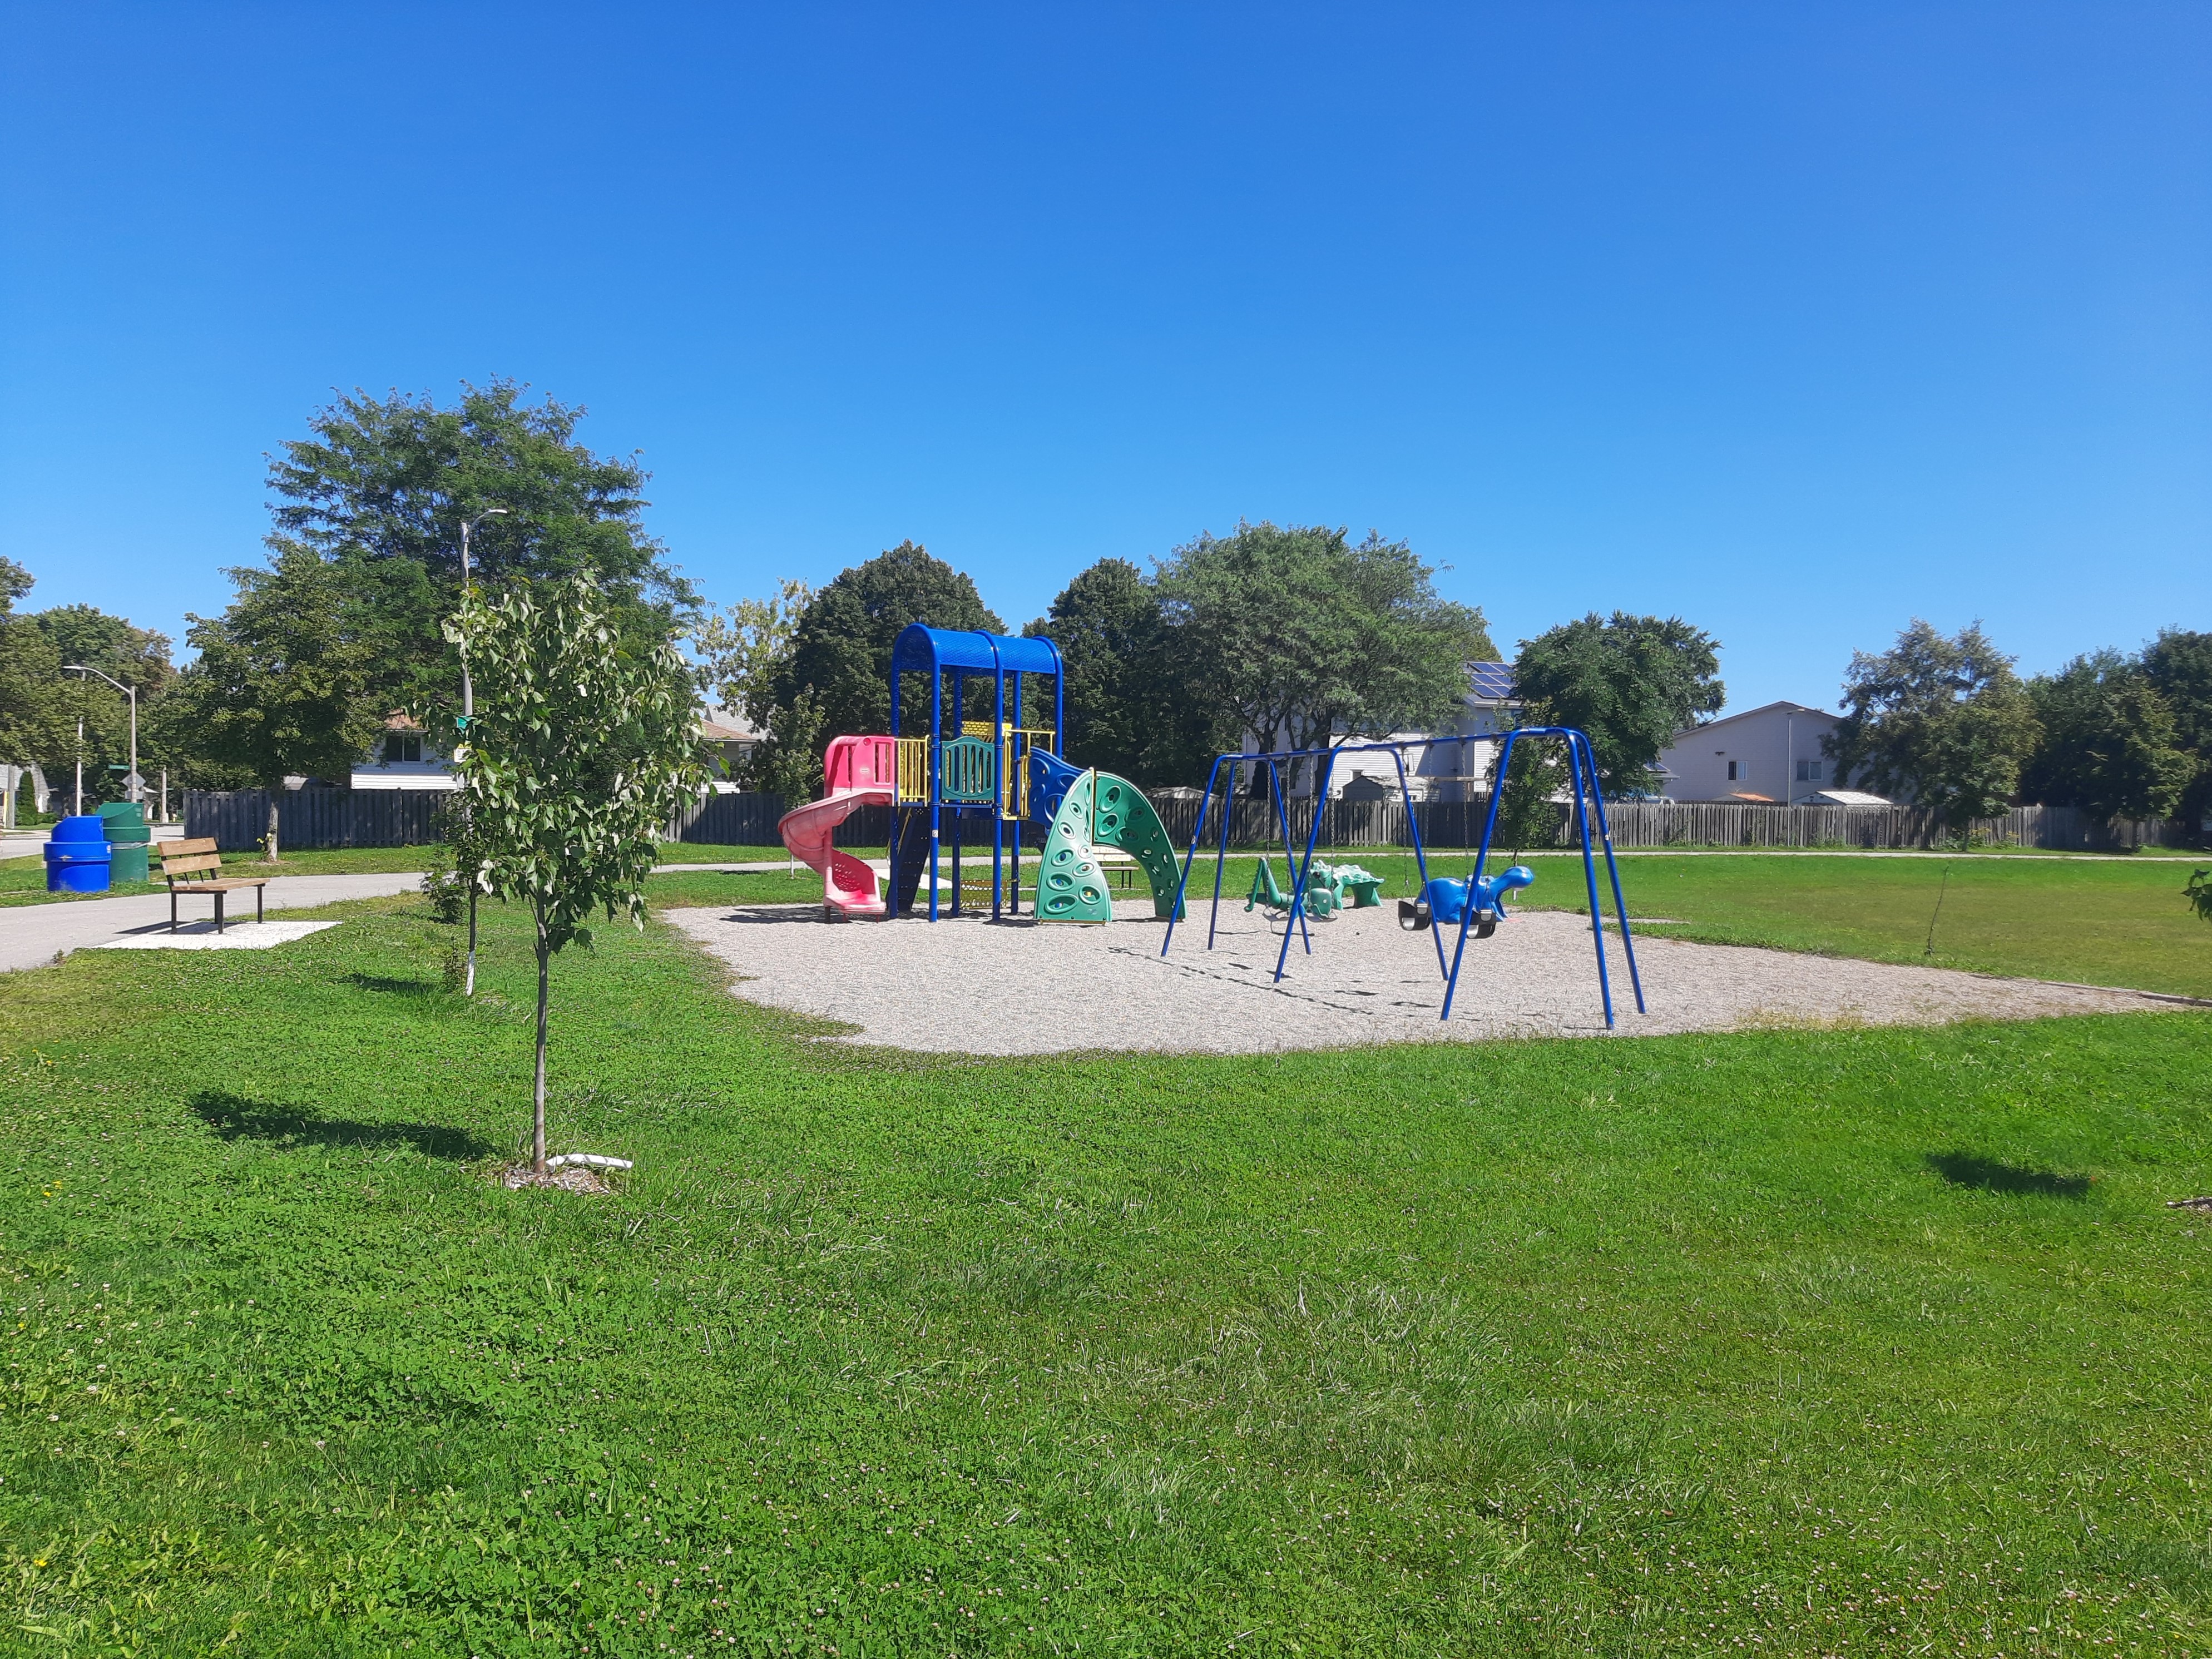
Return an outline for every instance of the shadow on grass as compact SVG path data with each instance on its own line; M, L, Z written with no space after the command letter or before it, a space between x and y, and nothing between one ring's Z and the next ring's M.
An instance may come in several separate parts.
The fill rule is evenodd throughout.
M362 989L387 994L423 998L441 996L445 992L441 984L428 981L409 978L401 978L356 972L344 976L344 981Z
M270 1105L223 1092L203 1091L190 1099L190 1109L225 1140L255 1139L280 1145L369 1148L409 1146L431 1158L465 1160L487 1157L494 1149L467 1132L446 1126L420 1123L374 1123L319 1116L296 1109Z
M1926 1160L1929 1167L1952 1184L2009 1195L2033 1195L2081 1200L2088 1194L2091 1177L2032 1170L1966 1152L1929 1153Z

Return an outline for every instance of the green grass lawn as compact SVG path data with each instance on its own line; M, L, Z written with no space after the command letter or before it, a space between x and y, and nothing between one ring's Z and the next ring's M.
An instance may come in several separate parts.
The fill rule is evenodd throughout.
M517 915L488 913L486 994L471 1006L441 988L453 936L406 898L334 908L348 925L270 953L89 953L0 981L0 1093L15 1196L0 1217L13 1322L0 1430L0 1549L9 1605L0 1650L47 1654L1126 1654L2195 1653L2212 1650L2212 1339L2203 1316L2212 1221L2164 1204L2212 1188L2212 1017L2193 1011L2031 1024L1423 1048L1265 1058L921 1059L819 1044L817 1027L730 999L718 969L671 931L611 929L556 966L553 1124L557 1145L636 1158L613 1196L507 1191L486 1177L526 1127L532 974Z
M1948 861L1830 857L1639 857L1624 854L1620 861L1631 916L1675 918L1680 924L1650 931L1725 944L1740 944L2212 997L2212 931L2181 896L2191 865L2177 860L2034 860L1968 856ZM1531 858L1540 880L1528 893L1536 903L1586 911L1579 858Z
M392 848L309 849L284 853L279 861L271 865L250 851L223 854L225 874L267 877L346 873L377 873L426 869L438 848L416 847ZM118 883L101 894L50 893L46 890L46 866L42 855L0 860L0 908L30 903L75 902L94 898L167 892L165 883ZM153 867L158 872L158 853Z
M285 852L274 865L249 850L224 854L225 873L270 877L344 873L378 873L420 871L429 867L443 850L433 845L384 848L301 849ZM43 855L0 860L0 907L167 892L166 884L122 883L99 895L47 893ZM665 864L705 864L768 861L785 857L784 849L671 842L660 844L657 857ZM862 849L862 856L883 854L879 849Z

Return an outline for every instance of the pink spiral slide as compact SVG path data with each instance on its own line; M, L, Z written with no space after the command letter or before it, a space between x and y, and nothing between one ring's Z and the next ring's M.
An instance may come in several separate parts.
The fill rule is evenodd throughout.
M831 846L833 830L854 810L867 804L893 802L896 792L896 744L888 735L848 735L833 738L824 757L826 795L787 811L779 821L779 832L787 848L795 857L824 876L824 909L836 916L881 916L886 910L877 874L867 864Z

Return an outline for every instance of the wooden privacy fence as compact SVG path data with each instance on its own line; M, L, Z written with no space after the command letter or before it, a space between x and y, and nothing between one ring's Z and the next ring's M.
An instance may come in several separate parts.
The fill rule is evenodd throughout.
M1617 802L1605 809L1617 848L1685 847L1923 848L1940 845L1943 833L1930 812L1919 808L1759 805L1747 804ZM2115 850L2139 846L2189 844L2180 823L2160 819L2102 823L2072 807L2025 806L1974 823L1978 843L2065 850ZM1332 800L1324 806L1318 845L1340 848L1411 846L1412 834L1402 800ZM1470 848L1479 843L1488 801L1480 798L1467 802L1416 802L1413 810L1425 847ZM1231 846L1279 844L1281 835L1271 801L1239 797L1231 826ZM1200 801L1195 790L1156 795L1153 799L1171 838L1187 848L1196 823ZM1523 846L1570 846L1575 838L1571 805L1551 804L1547 826ZM1311 800L1292 800L1288 810L1293 841L1301 849L1312 823ZM1220 823L1218 802L1205 829L1207 842L1214 843Z
M329 848L407 846L429 843L436 839L433 817L445 791L307 789L278 792L279 848ZM222 851L242 850L259 846L266 834L270 792L259 788L230 791L188 790L185 793L184 833L187 838L214 837Z
M1918 808L1620 802L1606 810L1619 848L1691 847L1921 848L1942 844L1942 830L1929 813ZM434 841L434 814L443 792L303 789L279 795L280 842L296 848L393 847ZM1973 825L1978 843L2062 850L2116 850L2143 846L2195 844L2179 820L2098 820L2070 807L2025 806ZM784 801L769 793L725 793L705 796L670 824L667 839L693 843L775 848ZM212 836L225 851L257 847L265 833L269 793L257 790L185 792L184 823L187 836ZM1334 848L1408 848L1413 839L1404 802L1384 799L1329 801L1324 805L1319 845ZM1480 840L1487 800L1417 802L1413 808L1425 847L1472 848ZM1240 795L1231 810L1231 844L1242 848L1280 844L1272 801ZM840 847L883 847L890 838L890 808L875 805L855 810L835 832ZM1181 848L1188 847L1200 806L1197 790L1155 793L1152 799L1170 836ZM1522 845L1534 847L1572 845L1572 809L1553 803L1546 830ZM1289 803L1291 836L1301 849L1313 820L1310 799ZM1220 824L1218 802L1206 825L1206 842L1214 844ZM977 823L978 839L988 842L988 826Z
M699 844L781 848L776 825L786 807L782 798L775 794L739 793L709 794L680 813L670 828L667 840ZM890 809L884 805L858 807L833 831L833 844L839 847L887 847L890 833Z

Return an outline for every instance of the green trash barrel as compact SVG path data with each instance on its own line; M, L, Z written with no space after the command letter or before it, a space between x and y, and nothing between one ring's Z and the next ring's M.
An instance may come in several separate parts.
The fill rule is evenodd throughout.
M104 839L109 843L112 860L111 884L131 882L147 883L149 879L149 852L152 836L142 806L137 803L107 803L98 811Z

